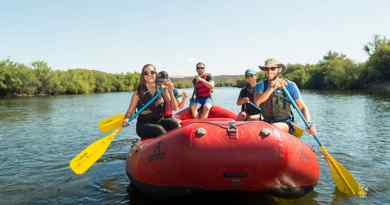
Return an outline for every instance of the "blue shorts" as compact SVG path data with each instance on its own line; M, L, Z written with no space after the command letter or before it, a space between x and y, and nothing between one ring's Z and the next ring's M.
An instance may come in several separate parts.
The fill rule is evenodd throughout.
M191 107L194 103L198 107L206 106L210 108L212 107L213 102L211 97L201 97L199 98L191 99L190 104Z

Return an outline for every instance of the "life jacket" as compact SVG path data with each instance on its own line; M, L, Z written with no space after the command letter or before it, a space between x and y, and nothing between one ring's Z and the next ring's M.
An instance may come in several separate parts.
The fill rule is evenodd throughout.
M260 108L257 109L254 104L255 91L256 91L255 87L251 87L248 83L242 90L241 92L242 92L246 93L242 96L240 97L247 97L249 98L251 103L247 103L242 105L241 107L241 111L245 111L246 113L250 115L259 114L260 112Z
M271 123L276 122L289 120L293 120L293 116L292 112L288 98L282 90L278 89L273 92L273 93L265 102L260 105L263 111L263 114L264 120ZM268 82L269 81L265 80L261 83L264 83L264 89L263 91L264 93L268 86Z
M203 82L201 82L197 81L195 84L195 93L197 98L201 98L210 97L212 92L212 88L207 87ZM210 80L210 78L209 74L207 74L201 77L202 78L208 81ZM195 83L195 78L194 81Z
M160 96L152 103L141 113L138 116L138 121L147 122L152 122L150 123L156 122L162 119L164 115L164 102L162 96ZM149 91L145 91L142 97L141 95L137 105L137 110L141 109L145 104L157 94L157 91L153 96Z

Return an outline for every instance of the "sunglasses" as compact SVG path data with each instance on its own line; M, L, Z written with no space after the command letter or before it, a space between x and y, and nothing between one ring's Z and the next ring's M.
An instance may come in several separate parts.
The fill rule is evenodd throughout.
M256 76L252 74L248 74L244 76L247 78L250 78Z
M205 69L205 67L197 67L196 69L198 70L199 69Z
M279 67L263 67L264 72L265 71L270 71L268 70L275 71L277 69L281 68Z
M143 75L153 75L157 73L154 71L149 71L151 72L145 71L144 70Z

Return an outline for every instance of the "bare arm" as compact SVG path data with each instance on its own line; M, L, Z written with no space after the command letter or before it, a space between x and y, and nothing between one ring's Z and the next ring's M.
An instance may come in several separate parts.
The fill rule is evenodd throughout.
M127 117L127 118L132 116L134 113L136 109L139 99L139 97L137 93L135 91L133 95L132 95L130 103L125 116Z
M302 99L299 99L295 100L298 107L302 112L304 116L307 121L311 121L311 118L310 113L307 106L306 105Z
M171 107L174 111L178 109L178 102L175 96L173 91L174 89L175 88L173 83L170 80L166 82L162 85L166 88L164 91L163 95L164 101L169 102L170 102L172 107Z
M198 76L197 81L200 81L201 82L209 88L211 89L214 88L214 81L212 80L208 81Z
M182 95L182 99L181 99L179 103L178 101L178 109L182 109L185 105L188 97L187 93L183 92Z
M243 98L238 98L236 104L239 106L250 102L250 99L247 97L241 97Z
M258 106L266 101L273 93L277 88L281 88L287 85L287 83L285 80L281 79L277 79L269 84L267 90L266 90L262 93L256 93L255 98L255 104Z
M172 110L176 111L178 108L178 103L176 97L174 96L173 89L166 89L170 102L171 102Z
M311 122L311 116L308 108L304 102L303 100L299 99L298 100L297 98L296 103L298 107L302 112L307 122ZM317 135L317 132L315 127L314 124L310 124L311 127L309 129L309 133L312 135Z
M124 127L128 125L129 116L130 118L134 113L136 109L139 99L138 93L134 92L131 98L129 106L125 114L125 118L123 122L123 125Z
M272 94L275 90L274 88L270 87L264 92L262 93L256 93L255 98L255 104L258 106L266 101Z

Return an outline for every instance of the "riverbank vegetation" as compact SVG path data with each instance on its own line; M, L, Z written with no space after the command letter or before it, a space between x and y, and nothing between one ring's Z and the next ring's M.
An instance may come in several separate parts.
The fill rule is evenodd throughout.
M45 61L37 61L32 63L31 66L17 63L8 59L0 61L0 96L19 96L73 94L84 94L133 90L138 83L139 77L139 73L134 72L130 73L112 74L99 71L83 69L73 69L64 71L58 70L53 70ZM284 76L288 79L295 81L299 87L303 88L325 90L337 90L364 89L377 84L382 84L390 81L390 40L385 37L379 36L375 36L373 40L365 45L363 49L367 52L368 58L366 62L356 63L343 54L334 51L330 51L316 64L288 64ZM213 76L217 87L230 86L242 87L245 83L243 75L229 76L221 75L223 76ZM174 78L173 80L178 88L192 87L192 77ZM264 79L264 73L259 71L258 79Z
M40 61L33 62L30 66L17 63L7 59L7 60L0 61L0 96L22 96L45 95L76 94L84 94L123 91L134 90L134 86L138 84L140 74L136 73L111 74L99 71L83 69L73 69L64 71L58 70L53 70L46 62Z
M308 64L304 65L300 64L291 64L287 65L287 69L284 75L287 78L296 82L299 87L310 89L325 90L339 90L362 89L370 88L376 84L379 84L390 81L390 40L385 37L375 36L372 42L367 43L363 48L368 55L368 61L361 63L355 63L345 55L334 51L330 51L316 64ZM261 75L258 77L264 79Z
M368 55L368 59L366 62L356 63L345 55L334 51L330 51L324 55L322 59L316 64L286 64L287 68L284 77L297 83L299 87L307 89L326 90L350 90L355 89L380 88L380 85L388 85L390 81L390 40L385 37L375 36L372 42L367 43L363 48ZM242 87L245 83L244 75L238 79L231 76L230 81L227 81L216 76L216 85ZM182 87L191 87L192 85L190 79L177 79L178 84ZM259 72L257 77L260 81L265 78L264 72Z

